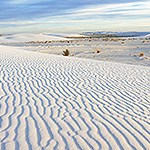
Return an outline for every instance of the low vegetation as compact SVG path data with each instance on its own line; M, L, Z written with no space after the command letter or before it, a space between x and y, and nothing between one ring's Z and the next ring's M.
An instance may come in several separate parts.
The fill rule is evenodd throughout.
M139 57L143 57L144 55L144 53L140 53L139 56Z
M62 55L65 56L69 56L70 53L68 49L64 50L66 51L63 51Z
M95 53L100 53L101 51L100 50L96 50Z
M145 54L141 52L140 54L136 55L133 56L135 57L143 57L144 55Z

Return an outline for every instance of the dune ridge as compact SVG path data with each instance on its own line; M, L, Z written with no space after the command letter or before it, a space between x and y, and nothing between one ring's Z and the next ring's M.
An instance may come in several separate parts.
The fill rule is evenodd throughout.
M1 150L18 149L24 150L31 149L49 149L70 149L74 150L79 149L101 149L105 150L110 149L129 149L145 149L145 150L150 148L150 114L149 110L150 102L150 77L150 68L145 66L131 65L98 61L96 60L82 59L44 54L33 52L21 51L11 47L0 46L0 97L1 109L0 113L1 119L0 129L1 145Z
M17 33L19 34L5 35L1 37L0 38L0 43L11 43L22 42L37 41L58 41L65 40L63 41L68 40L69 40L69 39L62 37L61 37L57 35L53 35L49 34L51 35L45 34L41 34L43 33L38 34L24 33Z

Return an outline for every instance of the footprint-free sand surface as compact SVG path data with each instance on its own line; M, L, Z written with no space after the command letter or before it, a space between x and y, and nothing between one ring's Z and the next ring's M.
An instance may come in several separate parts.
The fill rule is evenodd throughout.
M135 149L140 150L144 149L146 150L150 149L150 67L146 66L130 65L119 63L104 62L95 60L67 57L20 50L14 47L0 46L0 101L1 105L0 116L0 135L1 149L4 150L25 150L29 149L38 150L45 149L49 150L53 149L66 150L86 150L90 149L99 150L99 149L106 150L126 150Z

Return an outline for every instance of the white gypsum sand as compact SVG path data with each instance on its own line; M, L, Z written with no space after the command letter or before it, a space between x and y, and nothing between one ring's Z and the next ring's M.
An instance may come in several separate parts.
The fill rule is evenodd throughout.
M45 149L49 150L54 149L70 149L74 150L79 149L102 149L104 150L111 149L115 150L120 149L130 150L131 149L150 149L150 115L149 111L150 103L150 68L145 66L121 64L121 63L102 62L102 61L59 56L34 52L25 51L12 47L0 46L0 98L1 108L0 115L1 121L0 132L1 150L18 149L24 150L31 149Z
M23 42L36 41L34 42L39 41L51 41L55 40L53 41L67 40L67 38L62 37L54 35L50 35L44 34L40 33L42 34L25 33L19 33L21 34L17 34L5 35L1 37L0 38L0 43L14 43Z
M43 53L47 53L52 54L61 55L64 50L68 49L70 53L70 56L84 58L88 58L96 60L108 61L113 62L117 62L129 64L148 66L150 66L150 37L149 35L137 37L123 37L97 38L93 38L81 37L84 35L74 34L67 35L39 34L16 34L12 35L5 35L1 37L0 38L0 45L2 45L11 46L26 50L31 51L37 51ZM139 54L143 54L142 58ZM70 37L68 38L63 38L65 37ZM99 53L96 52L99 51Z

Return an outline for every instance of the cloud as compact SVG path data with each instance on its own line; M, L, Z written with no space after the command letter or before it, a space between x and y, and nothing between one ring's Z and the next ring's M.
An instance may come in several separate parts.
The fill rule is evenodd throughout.
M66 4L66 2L62 3L57 3L52 0L51 1L45 0L10 0L9 3L20 4L25 4L23 5L19 5L17 8L16 5L12 5L4 10L5 9L0 9L4 11L2 12L4 13L0 14L0 19L1 21L9 19L10 20L24 20L37 19L47 17L60 16L65 17L79 17L79 18L83 17L85 18L89 16L93 16L100 17L104 15L106 18L107 14L108 16L112 15L112 17L119 15L125 16L129 16L134 15L134 16L141 15L145 15L149 16L150 12L150 1L136 2L125 3L109 4L100 4L84 5L79 6L80 2L79 2L77 7L74 3L72 3Z
M117 23L116 27L125 27L129 29L129 27L133 28L133 26L140 26L142 30L150 30L150 27L147 26L150 22L150 1L146 0L142 1L128 0L116 0L114 4L109 0L104 1L107 3L100 3L100 0L95 0L94 2L91 0L80 1L78 0L74 1L70 0L63 1L53 0L29 0L14 0L9 0L9 3L7 0L0 5L2 12L0 15L0 25L2 28L0 31L5 28L7 31L11 30L11 25L15 31L20 28L20 30L39 30L43 31L43 30L47 31L66 30L70 29L74 30L74 29L78 30L89 29L104 29L104 25L106 29L115 29L115 24ZM127 3L120 3L125 1ZM120 26L119 24L120 21Z
M6 0L7 4L12 4L10 5L15 4L13 5L18 4L32 4L42 2L42 0L10 0L8 1Z
M80 16L97 15L104 15L102 14L106 15L107 14L112 15L110 14L115 15L113 14L119 15L117 14L122 15L137 15L150 14L150 1L147 1L143 2L137 2L131 3L117 4L97 5L93 6L95 5L85 8L81 8L78 10L72 11L72 15L73 14L76 16Z

